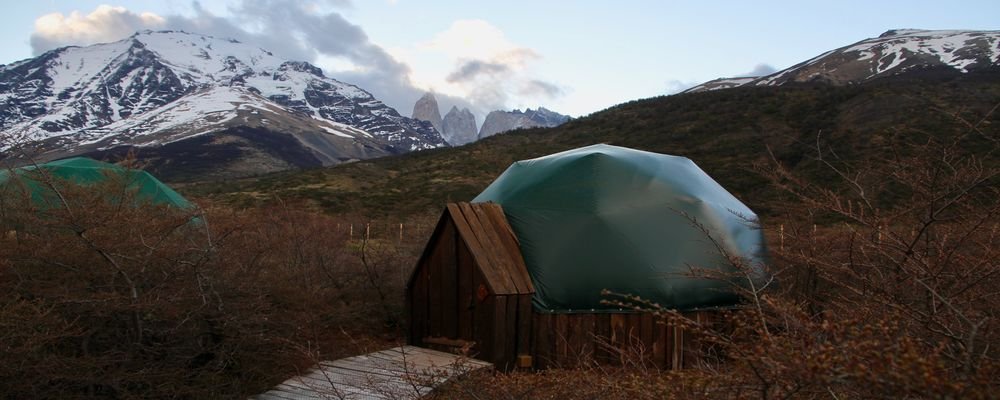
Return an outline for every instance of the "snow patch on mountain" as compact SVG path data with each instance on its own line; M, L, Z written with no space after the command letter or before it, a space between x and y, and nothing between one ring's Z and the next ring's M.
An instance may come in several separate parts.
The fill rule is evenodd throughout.
M735 77L733 78L721 78L709 81L682 91L681 93L689 93L714 90L723 89L741 86L758 78L756 77Z
M942 63L953 67L963 72L967 72L968 65L976 63L976 59L966 58L955 52L975 40L982 38L992 45L986 47L990 53L989 58L994 61L1000 53L996 47L997 37L984 36L980 34L957 31L939 31L934 35L929 35L925 32L917 31L908 31L886 37L882 37L862 42L842 50L846 52L858 52L860 56L859 61L878 57L879 63L876 72L881 73L892 69L901 64L908 54L926 53L936 55Z
M747 85L768 86L781 85L790 82L804 82L819 81L834 84L845 84L862 82L880 77L895 75L917 69L934 68L950 68L962 73L997 67L1000 62L1000 31L925 30L911 29L889 30L876 38L866 39L850 45L825 52L806 61L776 73L755 79L737 78L724 78L713 80L684 91L695 92L723 89Z
M35 58L0 67L0 127L7 138L0 138L0 152L15 145L57 139L65 147L98 143L150 144L163 142L163 134L171 140L200 134L236 121L237 115L253 110L275 114L304 116L316 126L302 126L297 116L295 129L328 133L347 138L375 138L393 146L401 152L447 146L436 130L421 122L402 116L361 88L325 76L320 69L307 63L283 60L265 50L233 40L175 31L144 31L117 42L81 47L69 47L53 50Z

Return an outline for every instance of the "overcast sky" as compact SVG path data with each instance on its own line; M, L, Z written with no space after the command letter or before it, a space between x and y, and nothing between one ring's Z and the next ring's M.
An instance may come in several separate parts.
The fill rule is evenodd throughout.
M0 64L27 58L57 47L119 40L140 29L179 29L250 42L286 58L312 62L334 78L359 85L407 116L414 102L425 90L437 91L443 114L453 104L472 107L479 123L488 110L542 106L577 117L626 101L671 93L713 78L765 73L785 68L828 50L899 28L999 30L1000 1L739 1L561 1L299 0L201 0L135 0L114 2L81 0L35 0L5 2L0 31Z

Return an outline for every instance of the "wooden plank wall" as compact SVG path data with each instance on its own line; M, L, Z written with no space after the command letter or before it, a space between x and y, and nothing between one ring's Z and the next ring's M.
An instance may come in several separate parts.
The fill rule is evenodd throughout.
M485 284L485 279L478 270L469 249L457 234L454 223L449 219L444 219L435 235L435 239L428 245L433 246L419 263L408 289L408 307L410 315L410 344L446 350L455 350L451 346L424 342L428 338L451 341L457 343L464 341L477 343L472 352L480 353L487 349L481 345L492 344L493 321L489 319L493 311L485 299L481 302L476 295L478 287Z
M448 205L411 278L407 293L410 319L410 344L454 352L462 343L473 343L470 355L494 363L498 369L507 370L513 368L518 355L530 355L532 314L531 297L534 292L515 237L499 206L495 204L479 204L459 203Z
M470 248L460 236L453 222L449 219L444 221L426 257L420 262L408 290L408 305L410 316L410 344L450 352L462 351L461 345L467 343L472 344L468 355L504 366L512 365L515 359L517 334L518 299L525 296L493 294ZM528 327L522 325L523 341L527 343ZM483 290L487 296L480 296Z
M608 365L630 365L640 363L645 366L666 369L678 369L697 364L706 349L705 345L679 327L661 323L650 313L579 313L567 314L534 312L533 319L531 350L535 368L570 367L596 362ZM685 312L685 316L711 327L716 312L711 311Z

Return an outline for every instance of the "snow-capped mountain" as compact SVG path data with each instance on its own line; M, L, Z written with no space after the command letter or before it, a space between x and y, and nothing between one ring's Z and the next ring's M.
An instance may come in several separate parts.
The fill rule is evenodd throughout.
M300 146L304 151L296 153L316 158L305 163L328 165L342 161L446 146L445 142L429 123L404 117L362 89L326 76L319 68L304 62L282 60L265 50L233 40L175 31L144 31L117 42L81 47L63 47L39 56L0 67L0 154L17 146L31 149L43 159L126 146L156 147L205 135L221 136L240 127L284 136L282 146Z
M935 69L960 73L1000 69L1000 31L924 30L900 29L888 31L876 38L867 39L853 44L829 51L804 62L766 76L753 78L724 78L713 80L691 88L684 92L705 91L752 85L765 86L775 86L793 82L821 82L839 85L859 83L879 78L898 75L909 72Z

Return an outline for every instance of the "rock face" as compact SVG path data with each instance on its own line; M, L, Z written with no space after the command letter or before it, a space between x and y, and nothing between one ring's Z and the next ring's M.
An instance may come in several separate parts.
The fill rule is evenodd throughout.
M0 153L0 160L23 151L40 161L68 156L112 151L117 148L142 147L144 154L161 153L165 163L176 166L205 163L228 158L235 165L278 166L243 172L260 173L293 166L315 166L444 146L448 145L430 123L404 117L359 87L325 76L320 69L308 63L281 59L267 51L238 41L178 31L144 31L117 42L51 50L38 57L0 66Z
M443 132L443 123L438 104L433 93L429 92L425 94L415 103L412 114L412 118L419 120L430 122L435 129L439 132Z
M554 127L567 122L570 118L569 116L560 114L544 108L540 106L537 110L527 109L523 112L519 110L507 111L493 111L488 114L478 135L478 139L480 139L511 130L538 127Z
M465 144L477 140L477 124L474 116L466 107L460 111L457 107L453 106L449 112L444 117L442 125L443 130L442 135L448 143L454 146Z
M776 86L798 82L818 82L836 85L847 85L900 74L932 70L947 73L967 73L1000 68L1000 31L927 30L899 29L888 31L876 38L866 39L856 43L826 52L806 61L769 75L753 78L721 78L690 88L684 92L697 92L724 89L742 86Z

